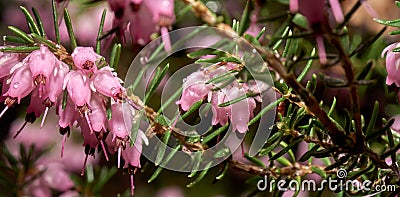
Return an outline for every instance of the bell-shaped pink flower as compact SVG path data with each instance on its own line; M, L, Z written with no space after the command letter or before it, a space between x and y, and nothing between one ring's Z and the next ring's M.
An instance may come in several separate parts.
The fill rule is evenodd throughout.
M151 41L151 34L152 34L157 31L156 30L156 25L154 25L151 15L151 13L148 7L142 4L137 11L131 13L128 19L129 21L127 28L131 37L133 44L138 44L143 46L146 44Z
M123 111L121 103L113 103L111 107L112 113L112 117L109 121L108 119L108 124L110 131L113 135L113 140L117 137L121 139L125 139L128 136L132 126L133 114L128 110ZM124 122L126 121L124 120L128 121L130 122ZM125 113L125 118L124 116Z
M93 48L91 47L76 47L71 55L73 59L75 66L79 69L87 73L87 72L92 73L97 71L96 61L100 59L102 57L95 53L95 52Z
M47 91L46 89L47 94L46 94L50 101L54 103L58 100L57 99L62 97L63 85L64 79L66 75L67 75L69 71L69 67L64 63L60 61L59 60L57 64L55 67L53 72L50 76L49 82L46 86Z
M226 96L224 92L222 91L214 91L216 92L212 92L211 100L213 117L212 118L212 125L217 125L218 123L221 125L225 125L228 121L230 110L229 106L227 107L219 107L218 105L223 103L225 99Z
M122 151L121 155L125 162L123 168L127 168L130 166L141 168L140 162L140 158L142 150L142 138L139 136L137 136L135 142L133 146L127 145L125 149Z
M59 116L59 120L58 125L62 128L68 128L66 127L72 128L73 126L73 124L79 116L76 111L74 103L72 101L68 95L66 102L65 108L63 110L62 107L62 101L59 102L57 112Z
M390 85L393 83L397 84L395 85L399 87L400 87L400 68L399 70L400 64L400 53L398 52L392 52L393 49L397 47L400 47L400 43L395 43L386 47L382 52L382 56L383 58L386 53L386 67L388 75L387 74L386 82L389 86Z
M100 132L103 128L105 131L106 113L106 107L105 100L101 97L103 96L98 95L95 93L93 93L90 105L91 105L91 112L89 115L89 117L93 131Z
M74 184L70 177L70 176L65 170L62 164L53 162L54 163L49 163L45 165L44 166L45 170L46 170L43 175L43 178L45 182L49 187L58 191L66 191L74 187Z
M202 99L209 93L211 89L211 85L206 85L207 78L203 71L198 71L189 75L183 85L183 90L181 98L177 103L178 104L179 104L184 111L187 111L193 104Z
M42 45L39 50L33 51L27 58L27 63L28 63L33 76L33 77L37 77L38 75L42 75L48 79L49 79L49 77L53 72L54 67L58 61L54 54L45 46Z
M39 50L34 51L23 61L26 61L29 65L33 78L34 84L39 86L39 97L42 97L44 89L43 85L44 86L46 86L48 79L49 81L50 76L53 72L54 68L58 61L58 60L55 56L47 47L42 45Z
M28 65L23 65L15 70L15 72L12 77L10 83L10 87L6 93L3 95L10 97L17 100L19 104L22 98L27 96L28 94L32 92L35 87L35 86L32 79L32 74L30 70Z
M121 84L121 80L116 76L114 76L112 72L109 70L100 70L93 75L91 79L91 84L92 90L96 92L97 91L105 96L113 98L116 102L119 98L121 100L123 96L124 89Z
M143 3L150 11L152 15L152 19L154 23L159 25L160 26L165 26L167 27L173 24L175 20L174 9L174 1L172 0L145 0Z
M92 134L88 124L86 120L80 117L80 118L77 119L80 129L81 127L81 132L83 136L84 140L83 146L87 146L85 145L91 146L89 147L95 149L98 147L99 143L98 139L97 139L95 134Z
M10 72L12 67L14 67L16 63L17 64L19 59L19 55L15 53L6 53L0 52L0 78L2 78L11 74ZM4 47L0 47L1 48L3 48Z
M38 91L37 89L33 91L31 95L30 103L27 109L26 113L34 113L34 114L36 118L40 117L43 112L44 112L45 108L44 104L43 106L43 101L38 95Z
M231 105L230 106L230 118L233 128L233 130L236 130L241 133L245 133L248 129L247 125L250 119L253 114L253 111L256 106L255 102L253 98L247 98ZM233 100L242 96L246 94L245 93L243 89L239 89L238 87L234 87L229 90L228 91L227 96L225 102L227 102Z
M76 106L81 107L85 105L89 105L91 98L91 91L89 85L89 80L87 76L83 73L80 71L70 71L66 76L64 80L63 87L64 90L66 88L71 99Z

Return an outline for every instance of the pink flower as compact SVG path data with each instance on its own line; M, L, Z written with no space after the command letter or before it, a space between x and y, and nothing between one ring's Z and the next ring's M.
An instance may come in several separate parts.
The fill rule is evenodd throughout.
M129 133L131 129L132 125L133 116L132 111L125 109L121 109L123 108L121 103L115 103L111 105L112 115L112 119L108 120L108 124L111 134L113 134L113 141L115 138L126 139L129 135ZM125 122L125 120L129 121L131 122Z
M136 167L140 168L141 167L140 162L140 158L142 150L142 139L139 135L138 137L137 135L136 140L133 146L128 145L122 152L121 155L125 162L124 167L125 168L132 167Z
M133 44L138 44L143 46L147 44L147 43L151 41L151 36L155 31L156 33L156 27L153 23L152 19L151 14L150 10L145 6L140 6L140 8L130 16L128 25L127 30L128 30L132 40Z
M8 90L3 96L7 96L13 100L14 100L14 102L10 103L6 103L9 107L15 102L15 98L20 104L20 100L28 95L32 92L35 87L33 83L32 76L32 74L27 64L19 63L21 66L15 70L15 71L11 78L10 84L10 88Z
M400 132L400 115L397 115L393 117L394 121L393 125L391 126L391 130L392 129L397 132Z
M189 75L183 85L183 90L181 98L181 99L176 103L181 105L181 108L185 111L187 111L193 104L202 99L209 93L211 89L211 85L204 84L208 81L203 71L198 71Z
M383 58L386 53L386 67L388 75L386 79L387 86L388 85L390 85L394 83L396 84L396 86L400 87L400 72L399 68L400 64L400 53L398 52L392 52L393 49L397 47L400 47L400 44L399 43L395 43L386 47L382 52L382 56Z
M73 59L75 66L79 69L86 73L93 73L97 71L96 61L100 59L102 57L98 55L97 55L92 47L76 47L71 55Z
M43 106L43 101L38 95L38 91L37 89L33 91L31 95L30 103L28 107L26 112L27 114L32 113L34 114L36 118L40 117L43 112L44 112L45 108L44 104Z
M88 146L92 149L96 149L98 147L99 143L98 139L96 137L91 131L87 122L82 118L78 118L77 120L81 129L81 133L83 137L84 141L83 146ZM94 153L90 155L92 155L95 153L93 152Z
M58 61L58 63L55 67L53 72L50 76L49 82L47 86L47 96L51 102L55 103L59 97L60 98L62 96L63 84L64 79L66 75L67 75L69 71L69 67L64 63L60 61Z
M233 130L236 130L241 133L245 133L248 129L247 123L248 125L249 120L253 115L253 110L255 109L256 105L256 104L253 98L248 98L243 100L242 100L229 106L230 108L230 118L233 128ZM237 87L234 87L227 91L227 97L225 98L225 102L227 102L233 100L242 96L246 94L245 93L244 90Z
M102 69L94 74L91 79L91 87L94 92L98 91L100 93L108 97L110 97L114 99L115 100L113 101L122 100L124 89L121 84L122 80L115 76L113 74L109 69Z
M72 101L68 95L66 102L65 109L62 109L62 104L60 100L60 103L58 105L58 109L57 113L58 113L59 117L58 126L59 124L60 128L66 129L70 130L69 129L73 127L73 123L74 123L78 116L76 112L75 107Z
M29 65L29 67L33 77L34 84L39 86L39 97L42 97L44 89L43 85L44 86L46 86L48 79L49 81L50 76L53 72L55 66L58 62L58 60L55 56L47 47L42 45L39 50L34 51L27 56L27 58L25 58L24 62L26 61Z
M100 95L93 93L90 105L91 105L91 113L89 114L89 118L92 125L91 125L94 131L99 132L102 130L106 131L105 123L106 119L106 107L105 100Z
M85 105L89 105L91 98L91 91L89 87L89 83L88 78L85 74L80 71L70 71L66 76L64 80L63 89L65 89L66 88L71 99L76 106L81 107Z
M129 31L133 44L144 45L150 41L150 36L157 31L160 30L166 51L171 51L171 44L168 34L168 28L175 22L174 7L174 1L172 0L108 0L111 8L114 12L115 17L114 22L114 28L118 28L117 34L122 38L123 43L126 43L125 31Z
M174 10L174 1L172 0L144 0L143 4L149 9L152 15L153 24L154 23L160 26L164 26L166 27L170 26L174 23L175 19Z
M56 190L59 191L66 191L72 188L73 188L74 184L70 178L68 173L65 170L62 164L58 163L46 163L41 167L45 169L45 173L43 175L44 182L51 188Z
M213 115L212 120L212 125L217 125L218 123L221 125L225 125L228 121L228 119L230 115L230 111L228 107L219 107L220 104L224 103L225 99L226 96L224 92L220 91L215 91L217 92L213 92L211 97L212 111Z
M15 53L6 53L0 52L0 78L2 78L11 74L10 72L12 67L13 67L18 63L19 59L19 55ZM0 47L0 48L4 48L5 47Z

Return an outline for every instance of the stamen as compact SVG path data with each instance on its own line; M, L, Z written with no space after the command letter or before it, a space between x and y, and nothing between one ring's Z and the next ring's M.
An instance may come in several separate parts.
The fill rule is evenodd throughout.
M82 166L81 176L84 176L86 165L88 157L88 154L86 154L83 167Z
M42 98L43 92L43 85L44 84L40 83L39 82L38 93L39 98Z
M122 149L120 145L118 149L118 153L117 160L118 158L117 163L117 167L120 168L120 162Z
M376 12L367 1L368 0L360 0L361 3L370 15L374 18L379 18L378 14Z
M88 112L87 111L83 114L85 114L85 118L88 124L90 131L91 134L93 134L93 130L92 127L91 122L88 116Z
M134 188L135 190L134 181L134 176L133 175L135 174L131 173L130 172L130 176L131 188L131 195L134 196Z
M337 23L342 23L344 20L344 18L341 6L338 0L329 0L329 2L331 6L333 14Z
M168 32L168 28L166 26L162 26L164 27L161 27L161 36L163 37L161 37L164 44L164 48L166 52L171 52L172 49L171 44L170 38Z
M63 135L62 143L61 152L61 157L62 159L63 155L65 144L67 137L67 135Z
M327 60L326 53L324 45L323 38L321 35L317 35L319 36L316 36L316 41L319 55L320 61L320 63L324 65L325 63L326 65Z
M6 105L2 112L0 114L0 118L3 116L8 109L9 107Z
M46 107L44 113L43 117L42 118L41 125L40 123L40 128L43 128L43 125L47 116L48 111L49 109L49 107Z
M22 131L27 124L28 123L26 120L22 126L13 137L15 139Z
M105 148L104 142L101 140L100 139L100 143L105 157L106 161L110 161L109 160L107 152Z

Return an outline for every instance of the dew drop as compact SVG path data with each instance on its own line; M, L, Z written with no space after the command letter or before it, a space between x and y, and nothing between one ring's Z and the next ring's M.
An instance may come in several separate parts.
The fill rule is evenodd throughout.
M19 82L15 82L13 85L13 88L16 89L19 87L20 83Z
M141 57L140 58L140 63L144 65L147 64L148 60L148 58L143 56Z

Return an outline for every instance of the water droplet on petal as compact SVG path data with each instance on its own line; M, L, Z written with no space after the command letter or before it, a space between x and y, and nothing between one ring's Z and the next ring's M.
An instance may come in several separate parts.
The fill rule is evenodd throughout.
M18 88L20 83L19 82L16 82L13 84L13 88L17 89Z

